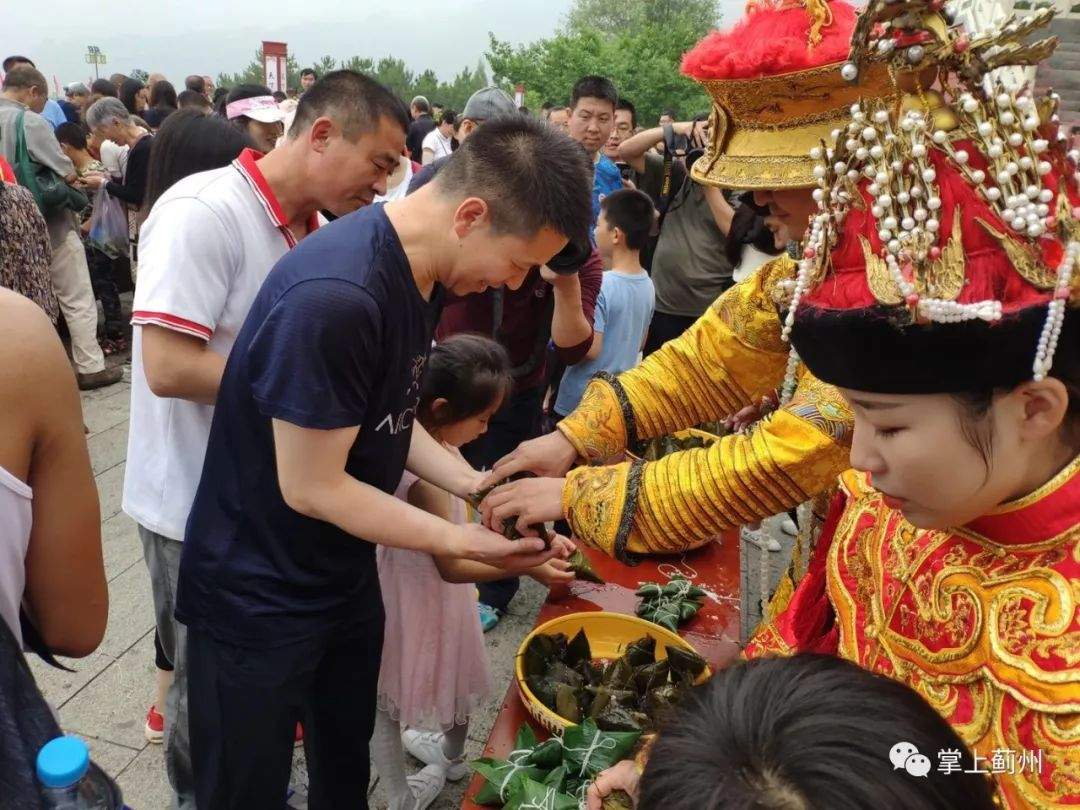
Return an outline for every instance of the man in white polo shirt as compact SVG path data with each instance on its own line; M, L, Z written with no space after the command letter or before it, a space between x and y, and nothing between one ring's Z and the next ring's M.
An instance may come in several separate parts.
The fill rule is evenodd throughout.
M195 808L188 738L184 626L174 619L175 595L184 530L202 469L216 399L227 356L261 284L278 259L318 225L318 210L342 215L371 202L374 195L385 193L386 181L404 147L409 112L387 88L356 72L339 71L327 75L303 96L284 144L264 157L247 149L231 166L187 177L169 189L157 202L140 232L140 270L133 306L132 401L123 508L137 522L152 583L158 632L164 652L174 665L174 679L165 700L165 763L178 808Z

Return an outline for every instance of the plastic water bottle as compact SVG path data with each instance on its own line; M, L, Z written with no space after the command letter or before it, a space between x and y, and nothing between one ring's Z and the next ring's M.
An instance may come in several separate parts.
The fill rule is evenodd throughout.
M88 773L90 766L89 750L82 740L74 736L63 736L52 740L41 748L37 756L36 769L38 778L43 786L46 806L54 810L113 810L118 806L114 803L111 787L105 781L94 778L94 773Z

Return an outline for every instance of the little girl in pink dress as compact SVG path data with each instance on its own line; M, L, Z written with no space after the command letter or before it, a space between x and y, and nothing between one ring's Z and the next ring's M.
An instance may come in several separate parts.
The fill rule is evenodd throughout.
M432 803L448 780L457 781L469 773L463 754L470 715L489 694L492 683L482 631L478 620L475 582L506 577L506 570L476 562L440 558L421 552L379 545L377 558L386 618L375 729L371 749L391 810L422 810ZM460 334L437 345L429 356L416 417L429 433L453 451L485 432L491 415L499 408L511 385L508 357L500 345L484 337ZM457 523L468 521L467 504L406 472L395 494L413 505ZM548 585L573 579L566 563L558 558L525 573ZM428 765L415 775L405 778L403 740L407 749ZM567 555L573 550L568 541L559 538Z

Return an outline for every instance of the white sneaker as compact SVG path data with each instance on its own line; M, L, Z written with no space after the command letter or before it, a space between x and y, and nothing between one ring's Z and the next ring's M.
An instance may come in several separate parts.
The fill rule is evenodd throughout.
M406 751L414 757L427 765L432 765L442 768L448 781L457 782L469 774L469 768L465 761L464 756L450 761L443 752L443 744L444 734L437 732L422 731L411 729L407 729L402 732L402 743Z
M427 765L422 770L411 776L407 777L409 788L415 800L414 810L426 810L435 800L446 784L446 779L444 769L437 765Z

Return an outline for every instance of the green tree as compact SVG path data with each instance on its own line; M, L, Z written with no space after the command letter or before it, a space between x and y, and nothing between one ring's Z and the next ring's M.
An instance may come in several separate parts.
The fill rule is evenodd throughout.
M434 71L430 69L426 69L414 81L407 98L403 96L407 100L411 100L411 96L422 95L427 98L430 102L437 102L446 103L440 94L440 89L443 87Z
M353 56L348 59L342 61L340 67L344 69L370 75L374 74L375 70L375 65L373 60L367 57Z
M477 85L476 89L482 89L490 84L484 59L482 57L478 60L477 65L472 77L474 81Z
M674 21L680 24L687 24L703 34L717 25L719 18L718 6L716 0L575 0L563 26L564 33L573 33L590 27L609 35L617 35L625 33L632 28L644 25L669 24Z
M373 77L389 88L400 97L407 101L411 100L414 83L414 74L408 68L403 60L391 57L383 57L376 65Z
M324 55L321 59L311 65L316 72L317 76L321 77L337 69L337 61L331 55Z
M552 37L516 47L489 34L489 49L486 55L496 82L509 91L518 81L526 85L526 105L536 107L545 101L569 101L570 89L579 77L592 72L612 78L621 95L633 101L642 125L654 124L661 110L672 107L682 118L709 110L709 101L701 86L678 72L682 54L718 23L717 3L705 0L576 0L562 30Z

